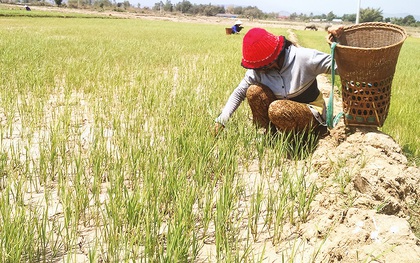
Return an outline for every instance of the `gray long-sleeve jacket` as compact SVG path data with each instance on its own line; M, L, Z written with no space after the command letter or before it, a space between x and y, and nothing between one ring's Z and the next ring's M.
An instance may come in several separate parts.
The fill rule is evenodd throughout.
M280 70L274 69L267 71L247 69L245 76L232 93L222 111L215 121L224 125L246 97L246 93L249 86L255 84L263 84L271 89L277 98L282 99L289 99L308 104L309 107L319 122L323 124L325 119L325 104L322 93L320 93L316 84L316 78L319 74L331 72L331 56L318 50L300 47L291 46L285 50L285 58L283 66Z

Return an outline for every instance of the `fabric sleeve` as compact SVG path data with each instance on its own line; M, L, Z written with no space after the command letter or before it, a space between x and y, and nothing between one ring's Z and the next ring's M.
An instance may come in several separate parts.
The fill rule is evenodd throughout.
M250 85L248 81L244 78L231 94L228 100L221 113L215 120L215 122L217 122L225 126L227 122L231 116L236 110L240 105L245 98L246 98L246 94L247 90Z
M315 76L323 73L327 73L330 74L331 72L332 59L331 55L315 50L314 51L313 56L311 62L312 60L313 65L314 73ZM335 69L337 75L337 66L335 63Z

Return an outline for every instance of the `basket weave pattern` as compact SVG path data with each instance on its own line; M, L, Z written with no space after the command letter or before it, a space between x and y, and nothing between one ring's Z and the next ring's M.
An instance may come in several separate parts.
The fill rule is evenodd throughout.
M406 33L404 29L395 25L383 23L364 23L343 28L343 34L336 40L338 44L335 49L336 61L340 75L342 88L343 110L345 114L345 124L351 126L370 126L381 127L387 117L390 104L392 82L400 50L403 43L406 38Z

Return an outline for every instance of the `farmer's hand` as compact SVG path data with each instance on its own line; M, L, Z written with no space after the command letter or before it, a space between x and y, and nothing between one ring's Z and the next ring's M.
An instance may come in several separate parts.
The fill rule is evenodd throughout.
M224 129L224 125L220 124L222 123L217 123L217 121L214 125L213 129L212 127L212 132L215 137L219 135L223 130Z
M328 29L328 39L332 42L336 41L336 39L340 37L344 31L344 28L345 27L341 26L335 29Z

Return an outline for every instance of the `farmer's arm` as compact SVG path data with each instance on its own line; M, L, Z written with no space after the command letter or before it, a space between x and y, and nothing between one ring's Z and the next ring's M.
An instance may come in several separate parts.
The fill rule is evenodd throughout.
M249 84L244 78L231 94L226 104L223 109L221 114L216 118L215 122L225 126L227 122L231 116L236 110L240 105L245 98L246 96L246 92L249 86Z
M313 56L311 60L313 66L312 67L314 71L314 75L316 76L323 73L327 73L330 74L332 70L332 56L329 54L314 50ZM336 62L335 65L335 74L338 74L338 70Z

